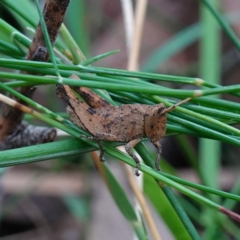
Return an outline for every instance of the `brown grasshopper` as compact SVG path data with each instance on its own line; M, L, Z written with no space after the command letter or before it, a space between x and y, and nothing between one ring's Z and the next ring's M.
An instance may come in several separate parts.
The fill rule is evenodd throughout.
M58 84L56 90L57 95L65 101L68 105L67 110L73 123L92 134L94 137L86 137L92 140L97 140L99 145L100 153L100 160L103 161L102 157L104 152L101 144L101 140L105 140L117 142L127 142L125 148L127 153L133 158L136 163L136 168L135 175L139 177L140 160L131 152L132 148L140 142L143 137L148 138L157 149L157 157L155 163L155 168L160 171L159 164L161 153L161 145L159 141L164 135L166 130L166 120L167 122L166 113L171 111L176 107L190 100L190 97L168 108L162 103L154 105L134 104L124 104L120 106L115 106L111 105L105 100L89 89L85 87L72 87L86 102L86 103L78 99L71 90L69 86ZM71 78L80 79L76 76L72 75Z

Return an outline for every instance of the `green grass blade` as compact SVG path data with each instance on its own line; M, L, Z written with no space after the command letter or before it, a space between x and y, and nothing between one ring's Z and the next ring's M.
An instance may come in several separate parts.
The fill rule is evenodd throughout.
M200 239L200 238L196 230L188 217L185 212L180 205L172 192L171 188L168 187L163 185L162 189L164 192L169 201L172 205L176 212L179 218L180 219L181 219L183 225L184 225L188 233L186 233L186 231L182 231L183 235L190 235L192 239L196 240ZM154 164L151 158L147 152L144 146L144 145L137 144L139 145L135 147L139 153L146 164L151 167L154 167Z
M43 14L42 14L38 0L34 0L37 7L38 12L40 19L40 21L44 37L45 42L50 56L50 58L53 64L55 72L60 80L61 80L61 77L57 66L55 57L53 51L52 44L54 44L55 43L51 43L47 28L44 19Z
M176 54L181 51L188 46L193 43L198 39L201 34L201 29L198 23L194 25L189 27L174 35L175 36L170 39L166 41L168 42L162 44L159 48L155 49L154 51L145 62L145 63L141 68L142 71L149 72L155 72L163 63Z
M187 231L182 222L177 215L175 211L163 192L161 188L157 185L156 181L150 177L148 175L144 174L144 191L152 203L158 213L164 221L176 239L181 240L186 240L191 239Z
M201 11L203 30L203 36L201 40L201 56L200 60L201 68L201 76L211 82L215 83L219 83L220 65L220 42L219 29L215 20L203 5ZM220 150L220 144L214 141L204 139L200 141L200 157L199 161L203 179L207 185L217 188L217 183L218 175L220 164L221 151ZM212 2L216 7L219 5L217 0ZM211 161L208 160L211 155Z
M85 1L81 0L79 1L71 1L68 8L65 19L67 28L77 44L85 53L89 53L89 42L90 42L89 38L89 33L85 19L86 19L88 13L85 5L86 5ZM77 24L72 24L72 23L76 23Z
M30 163L47 160L54 159L60 157L69 156L96 150L96 148L76 139L69 139L56 142L43 144L16 149L3 151L0 156L0 167L7 167L15 165Z
M30 0L19 1L11 0L2 0L1 2L6 5L8 9L13 15L21 26L24 26L25 28L29 27L33 28L37 25L38 19L36 18L37 14L37 11L33 4Z
M213 4L208 1L210 0L200 0L211 13L215 18L226 33L235 45L238 50L240 50L240 45L239 38L237 36L227 23L217 11L213 5Z
M118 182L109 169L107 165L108 164L104 164L104 179L105 179L110 192L117 205L119 209L132 226L138 238L143 240L148 238L146 235L144 224L142 220L138 218L135 212L134 208L128 199L126 194L119 183Z

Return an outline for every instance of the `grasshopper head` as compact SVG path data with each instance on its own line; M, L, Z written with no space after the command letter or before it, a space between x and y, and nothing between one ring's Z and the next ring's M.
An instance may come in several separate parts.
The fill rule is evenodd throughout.
M165 108L164 104L156 104L158 105L149 106L149 107L146 112L144 118L144 125L145 135L151 142L155 142L159 140L164 136L166 129L166 120L167 122Z

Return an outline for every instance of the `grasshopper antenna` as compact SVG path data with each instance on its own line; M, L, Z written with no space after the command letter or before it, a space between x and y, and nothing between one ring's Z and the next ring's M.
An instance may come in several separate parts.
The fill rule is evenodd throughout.
M185 103L191 100L191 98L187 98L179 102L164 110L163 113L167 113L173 111L176 107Z

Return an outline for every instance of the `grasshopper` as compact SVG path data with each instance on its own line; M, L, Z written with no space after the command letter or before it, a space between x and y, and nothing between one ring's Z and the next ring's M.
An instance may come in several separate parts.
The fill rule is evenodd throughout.
M164 136L166 129L166 121L167 123L166 113L170 112L176 107L190 100L190 97L168 108L167 109L163 103L153 105L137 104L124 104L120 106L114 106L86 87L72 87L72 89L78 93L86 102L79 100L72 91L69 86L58 84L56 90L57 95L65 101L68 105L67 110L70 116L71 121L79 127L89 132L94 137L86 137L89 139L98 141L100 152L100 160L103 161L102 157L104 152L101 143L102 140L117 142L123 142L127 143L125 147L127 153L133 158L136 163L136 168L135 175L139 177L140 160L132 153L132 149L140 142L142 138L148 138L157 149L157 157L155 163L156 169L160 171L159 163L162 150L159 140ZM77 76L73 75L70 78L80 79Z

